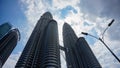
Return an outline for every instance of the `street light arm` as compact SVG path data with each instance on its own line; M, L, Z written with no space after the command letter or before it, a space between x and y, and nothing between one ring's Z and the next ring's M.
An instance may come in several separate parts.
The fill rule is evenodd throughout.
M81 34L86 35L88 35L95 38L99 40L99 38L90 34L89 34L85 32L81 32Z
M104 35L106 31L108 28L109 27L112 25L115 20L113 18L112 21L111 21L103 32L102 35L102 39L104 42Z
M104 40L104 35L105 33L108 28L108 27L103 31L102 36L102 40Z
M95 38L99 40L99 38L90 34L87 34L90 36Z

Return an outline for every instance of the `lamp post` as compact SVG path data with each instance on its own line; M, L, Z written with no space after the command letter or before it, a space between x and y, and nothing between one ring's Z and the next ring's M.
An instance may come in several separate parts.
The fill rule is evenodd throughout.
M104 41L103 38L104 40L104 34L108 28L109 27L111 26L114 21L114 18L108 25L108 27L104 30L102 34L102 38L94 36L90 34L85 32L80 32L84 35L88 35L97 39L102 42L105 46L111 53L117 60L120 64L120 60L112 51L107 45Z

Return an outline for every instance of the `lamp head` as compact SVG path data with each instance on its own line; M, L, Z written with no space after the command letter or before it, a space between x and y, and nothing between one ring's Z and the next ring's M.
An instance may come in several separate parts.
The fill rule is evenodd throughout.
M89 34L85 32L81 32L81 34L86 35L87 35Z
M113 25L112 24L115 20L114 19L107 25L109 26Z

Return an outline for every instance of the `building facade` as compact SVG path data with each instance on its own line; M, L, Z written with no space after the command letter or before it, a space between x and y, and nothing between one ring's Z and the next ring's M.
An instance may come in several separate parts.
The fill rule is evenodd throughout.
M69 24L65 23L63 26L63 40L64 46L66 49L65 53L66 57L67 65L68 68L77 68L76 64L77 64L76 60L75 62L76 58L74 55L75 55L73 51L74 51L74 47L76 42L78 38L77 37L72 29Z
M8 33L6 32L10 32L9 31L12 27L12 25L8 23L3 23L5 24L0 25L0 39L6 34Z
M0 40L0 67L2 67L5 62L10 55L17 44L18 41L20 37L20 34L18 29L11 29L11 27L13 26L9 25L9 23L6 23L0 26L0 28L1 39Z
M22 68L20 67L25 68L60 68L60 53L59 49L58 34L58 29L57 22L55 20L54 21L52 16L51 13L47 12L43 14L38 22L35 27L25 47L22 53L22 54L19 59L15 67L16 68Z
M86 41L83 37L80 37L78 40L78 38L75 34L73 30L70 26L69 24L65 23L63 26L63 35L64 47L66 48L65 55L66 53L66 57L67 67L70 68L101 68L101 67L93 53Z
M82 37L81 37L77 40L76 44L76 48L78 57L77 57L79 64L78 63L79 68L101 68L100 64L99 63L93 53L85 39ZM79 60L79 58L80 58L80 59Z

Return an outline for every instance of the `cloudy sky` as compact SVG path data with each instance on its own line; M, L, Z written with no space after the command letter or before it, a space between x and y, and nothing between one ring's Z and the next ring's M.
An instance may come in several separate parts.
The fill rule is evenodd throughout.
M113 19L115 19L114 23L112 24L106 32L104 36L104 40L115 54L120 58L120 16L120 0L0 0L0 24L7 22L11 23L14 27L19 29L21 34L21 39L18 43L18 44L12 53L9 58L4 65L3 68L14 68L15 65L26 43L35 25L39 19L41 15L47 11L50 11L57 22L58 23L59 37L60 45L64 46L63 45L62 34L62 27L64 23L65 22L66 22L71 25L78 37L79 37L83 36L81 33L82 31L87 32L98 37L99 35L101 38L101 34L107 26L109 22ZM103 68L118 68L120 67L120 63L118 63L118 62L105 47L101 42L93 38L88 36L84 36L85 37L90 46L98 60ZM62 68L66 68L65 62L63 56L61 56L61 62Z

